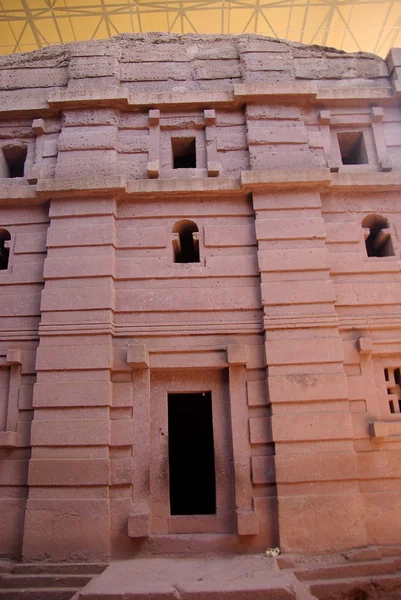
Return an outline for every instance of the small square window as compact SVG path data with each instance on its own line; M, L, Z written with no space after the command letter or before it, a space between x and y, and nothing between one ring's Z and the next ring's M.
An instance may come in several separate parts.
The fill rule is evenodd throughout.
M27 146L20 144L14 145L7 146L2 149L5 160L7 165L8 171L8 177L11 178L24 177L24 172L25 164L27 153Z
M171 138L172 149L173 159L173 169L190 168L196 168L196 142L195 137L180 137L176 138Z
M337 135L340 151L343 166L344 165L369 164L363 133L361 132L345 132L343 133L338 133Z

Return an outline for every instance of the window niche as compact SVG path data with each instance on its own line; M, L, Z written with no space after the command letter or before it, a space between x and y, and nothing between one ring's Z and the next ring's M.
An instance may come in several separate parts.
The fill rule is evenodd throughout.
M380 215L368 215L362 222L362 226L365 231L365 241L367 256L370 257L385 257L394 256L395 254L391 237L388 220L384 217Z
M173 228L173 239L174 261L176 263L200 263L199 240L199 230L197 226L193 221L187 220L181 220L176 223Z
M333 109L333 113L325 108L319 112L319 124L328 166L332 172L354 172L385 171L391 171L391 161L387 153L382 121L384 113L382 107L373 107L369 110L365 109L361 110L356 108L345 114Z
M344 165L353 165L368 164L369 162L363 133L359 131L352 132L347 132L337 133L337 137L339 146L342 163Z
M173 163L173 169L179 169L186 168L184 169L196 168L197 164L196 157L196 137L172 137L171 140Z
M401 413L401 373L400 368L385 368L384 371L385 380L386 380L387 393L389 396L389 410L391 414Z
M5 229L0 229L0 270L7 270L9 265L10 246L11 234Z
M2 147L3 163L3 177L10 178L15 178L24 177L25 165L27 154L27 145L20 143L13 144L10 144Z

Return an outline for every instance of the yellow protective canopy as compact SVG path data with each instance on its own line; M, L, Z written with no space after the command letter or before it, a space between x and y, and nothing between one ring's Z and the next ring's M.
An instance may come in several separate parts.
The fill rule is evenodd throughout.
M400 44L401 10L401 0L174 0L0 0L0 53L25 52L52 44L110 37L119 33L125 33L159 31L177 33L254 33L311 44L331 46L350 52L362 50L385 56L389 49Z

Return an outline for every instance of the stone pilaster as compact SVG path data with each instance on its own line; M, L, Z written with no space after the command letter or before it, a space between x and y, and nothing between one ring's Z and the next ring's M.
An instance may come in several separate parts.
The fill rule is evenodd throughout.
M29 496L26 510L23 556L25 560L44 559L50 555L54 561L73 557L77 560L105 560L109 557L110 519L109 485L111 481L109 450L112 434L110 420L111 392L110 371L112 364L111 315L114 302L113 282L114 266L114 201L105 198L81 199L52 200L50 211L51 223L47 237L48 253L44 270L45 286L42 296L41 311L40 343L37 354L37 382L34 389L32 435L32 456L29 467Z
M325 245L325 231L319 194L314 191L282 191L274 193L254 193L254 201L264 317L266 360L269 372L268 383L272 413L271 424L276 456L275 461L279 511L280 544L283 551L310 552L332 551L366 544L366 533L362 517L363 511L357 483L357 463L353 445L353 426L347 398L347 386L343 366L344 354L334 307L335 295L329 272L329 257Z

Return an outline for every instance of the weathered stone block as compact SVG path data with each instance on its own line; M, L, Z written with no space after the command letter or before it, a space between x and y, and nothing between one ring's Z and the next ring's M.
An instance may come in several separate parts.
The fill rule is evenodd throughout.
M257 516L256 512L251 511L247 511L237 510L237 527L239 536L251 536L255 535L259 533L259 525Z
M141 514L130 514L128 518L128 536L132 538L140 538L149 536L149 514L145 513Z
M130 367L135 369L140 368L149 368L149 358L147 349L145 344L137 344L128 346L127 351L127 363Z

